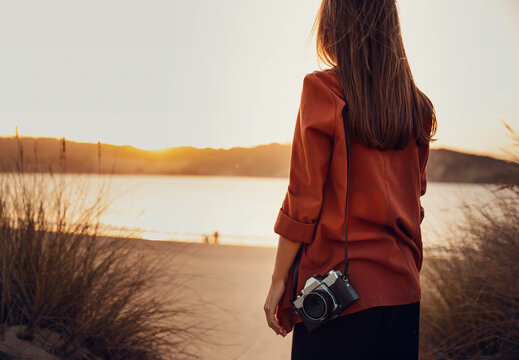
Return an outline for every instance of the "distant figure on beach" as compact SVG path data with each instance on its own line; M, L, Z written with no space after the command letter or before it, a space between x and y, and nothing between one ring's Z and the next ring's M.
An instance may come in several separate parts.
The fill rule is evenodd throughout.
M418 359L420 302L421 298L420 275L423 258L421 228L424 212L420 199L426 192L426 166L429 154L429 144L437 129L435 110L430 100L415 84L404 48L396 0L322 0L312 32L317 28L316 46L319 59L332 68L310 72L304 77L292 144L288 188L273 227L279 238L271 282L264 306L267 323L277 334L284 336L293 330L292 345L292 359ZM360 297L354 298L352 287Z
M218 244L219 242L219 235L218 231L215 231L213 237L214 235L214 244Z

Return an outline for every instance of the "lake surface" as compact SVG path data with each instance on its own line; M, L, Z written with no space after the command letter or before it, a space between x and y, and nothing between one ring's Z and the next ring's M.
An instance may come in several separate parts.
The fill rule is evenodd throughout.
M201 242L206 234L210 242L215 231L219 234L219 243L230 244L276 246L278 235L272 230L288 186L288 178L231 177L223 176L146 176L124 175L63 175L64 180L76 195L87 189L85 193L86 205L96 197L98 187L102 184L109 186L108 207L100 217L103 233L116 234L123 230L144 238L155 240L176 240ZM492 198L488 185L428 182L426 194L421 199L425 212L425 217L422 226L423 241L425 246L441 243L442 238L451 231L451 226L463 220L463 214L460 210L463 200L479 205Z

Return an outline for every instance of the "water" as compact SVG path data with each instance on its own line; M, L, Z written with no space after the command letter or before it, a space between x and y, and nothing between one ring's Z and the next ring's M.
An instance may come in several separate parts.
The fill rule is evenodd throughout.
M276 246L278 235L272 231L288 185L288 178L231 177L223 176L148 176L126 175L64 175L65 182L71 185L75 198L84 197L87 204L94 199L99 184L110 184L109 205L100 218L105 233L114 234L122 230L129 231L134 235L153 240L176 240L201 242L206 234L211 242L214 232L218 231L220 243L229 244ZM463 200L473 203L486 201L492 197L484 185L476 184L441 183L428 182L426 194L422 198L422 205L425 209L425 216L422 226L423 241L425 246L440 242L444 235L448 234L451 225L464 219L460 208ZM80 183L90 189L82 196ZM51 183L49 176L45 174L43 183Z

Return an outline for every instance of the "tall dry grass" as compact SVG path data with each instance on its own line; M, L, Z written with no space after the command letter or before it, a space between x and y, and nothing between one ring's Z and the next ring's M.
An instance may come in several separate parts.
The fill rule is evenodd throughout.
M184 301L181 290L185 285L182 278L166 278L158 261L142 256L132 248L127 238L99 237L99 218L108 206L109 184L100 184L93 197L87 194L93 192L78 177L66 176L51 169L45 173L32 172L24 163L24 147L19 141L17 171L0 175L0 342L6 329L15 325L23 325L19 338L31 341L49 329L60 336L41 344L47 352L64 359L175 359L196 358L194 340L200 336L194 307ZM66 148L64 138L59 153L61 166L66 166Z
M450 237L445 240L445 247L426 250L422 278L423 297L422 298L420 339L421 359L427 360L450 359L519 359L519 179L514 179L511 183L488 186L488 190L493 194L490 201L484 202L473 199L463 205L464 221L453 228ZM515 142L513 146L519 146L519 135L505 124ZM513 161L519 163L517 154Z

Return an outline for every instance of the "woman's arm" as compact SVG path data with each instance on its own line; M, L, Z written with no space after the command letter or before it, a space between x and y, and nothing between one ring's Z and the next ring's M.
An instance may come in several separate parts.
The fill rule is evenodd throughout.
M297 253L302 243L289 240L280 235L279 237L276 256L274 268L271 280L271 283L264 307L268 325L278 334L284 336L286 335L286 331L280 326L275 316L276 308L285 290L285 279Z
M302 243L298 242L292 241L279 235L279 237L276 256L274 268L272 276L272 281L276 281L280 280L285 281L286 276Z

